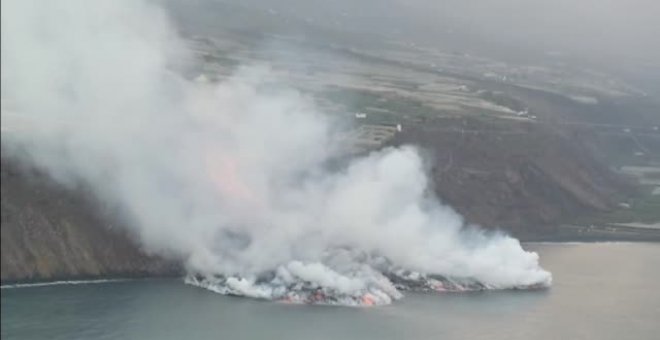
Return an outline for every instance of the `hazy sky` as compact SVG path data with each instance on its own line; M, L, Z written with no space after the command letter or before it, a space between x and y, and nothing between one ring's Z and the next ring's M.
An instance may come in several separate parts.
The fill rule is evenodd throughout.
M641 76L645 73L660 74L660 24L660 1L654 0L463 0L364 0L360 1L288 0L201 0L236 4L264 10L269 9L304 19L312 19L316 24L351 32L379 33L446 48L493 54L499 56L533 58L542 55L556 55L583 60Z
M473 29L487 39L518 44L528 44L547 49L564 49L581 53L607 53L617 56L630 56L651 58L658 55L660 27L660 2L653 0L479 0L468 1L448 0L437 1L422 0L406 1L412 9L426 14L427 20L434 16L455 18L457 24ZM424 11L428 8L433 11Z

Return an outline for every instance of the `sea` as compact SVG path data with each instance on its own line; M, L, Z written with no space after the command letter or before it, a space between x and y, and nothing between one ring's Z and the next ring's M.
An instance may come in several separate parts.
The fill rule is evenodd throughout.
M405 298L387 306L366 308L308 305L295 305L221 295L185 284L179 279L127 280L58 283L45 285L5 286L1 291L1 339L186 339L380 339L549 339L660 339L660 243L533 243L523 247L539 252L543 267L553 272L553 286L546 290L520 291L496 291L461 293L407 293Z

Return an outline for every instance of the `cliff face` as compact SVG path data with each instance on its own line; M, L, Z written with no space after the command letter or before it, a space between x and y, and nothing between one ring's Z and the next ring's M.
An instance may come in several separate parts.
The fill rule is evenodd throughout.
M19 281L35 281L65 279L84 279L106 277L130 277L176 275L179 267L164 260L144 254L130 238L127 234L117 227L113 228L107 221L80 192L65 189L54 184L43 175L31 174L18 168L12 161L3 158L1 172L1 268L0 277L3 283Z
M432 160L432 180L439 197L466 217L468 222L479 224L487 228L502 228L520 237L533 237L538 234L552 234L560 223L569 222L577 216L613 209L624 198L635 193L634 187L612 172L607 165L600 163L578 143L571 140L559 133L529 124L509 124L497 126L475 120L455 119L439 125L445 127L442 132L430 125L409 127L395 139L394 144L419 144L429 155Z

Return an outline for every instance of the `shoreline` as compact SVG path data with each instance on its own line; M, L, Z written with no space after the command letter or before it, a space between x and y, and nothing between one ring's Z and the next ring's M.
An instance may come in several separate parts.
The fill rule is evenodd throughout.
M49 278L38 278L10 280L2 280L0 283L0 289L12 289L61 285L95 284L99 284L117 282L126 282L144 280L176 279L183 277L180 275L169 274L151 275L141 274L115 275L109 274L107 275L85 276L57 277Z
M139 280L141 280L137 278L111 278L107 279L101 279L79 280L60 280L54 281L32 282L24 282L18 283L4 284L0 285L0 289L12 289L29 288L50 286L67 285L75 285L98 284L124 282ZM143 278L146 280L149 278Z
M178 279L182 277L161 277L156 276L152 277L139 277L133 278L129 277L96 279L80 280L62 280L48 281L28 282L24 282L2 283L0 286L0 290L11 289L34 288L56 286L81 285L99 285L111 283L125 283L141 281L149 281L172 280Z
M520 238L516 237L522 244L537 243L554 243L558 244L565 243L577 243L581 244L600 243L660 243L660 235L658 238L638 237L600 237L586 236L582 238L567 238L559 236L552 236L550 237L522 237Z
M639 228L624 226L587 226L563 225L558 227L556 231L548 234L528 234L514 235L521 243L538 242L552 242L556 243L577 242L589 243L600 242L620 242L643 243L656 243L660 242L660 229Z
M182 277L181 275L164 274L162 275L126 275L114 276L114 275L86 277L62 277L46 279L8 280L0 282L0 289L10 289L31 288L64 285L77 285L98 284L139 281L146 280L159 280L178 279ZM547 237L539 237L517 238L523 246L528 245L576 245L599 244L660 244L660 238L656 239L624 238L626 237L613 238L604 238L588 237L578 238L574 237L570 238L555 235Z

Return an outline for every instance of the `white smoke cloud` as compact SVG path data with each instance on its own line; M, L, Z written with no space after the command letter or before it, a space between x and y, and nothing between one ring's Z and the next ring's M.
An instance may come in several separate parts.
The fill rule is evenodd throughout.
M228 277L222 292L258 297L274 297L274 285L258 285L260 273L275 272L273 281L288 285L303 281L328 290L356 296L369 291L371 298L383 301L399 297L394 287L371 262L356 259L365 254L383 256L398 268L479 282L492 289L550 284L551 275L539 267L537 254L524 251L517 240L501 234L491 234L464 225L462 217L429 194L424 161L414 146L386 149L332 168L327 164L339 155L335 146L338 123L318 111L312 100L285 86L262 86L269 73L267 66L241 68L232 79L216 84L188 81L178 74L189 57L162 10L140 1L9 1L2 1L2 148L45 170L65 185L81 183L92 187L99 198L115 206L134 229L146 250L183 261L191 272ZM12 130L17 117L27 125L22 130ZM341 252L337 249L354 249L361 253Z

